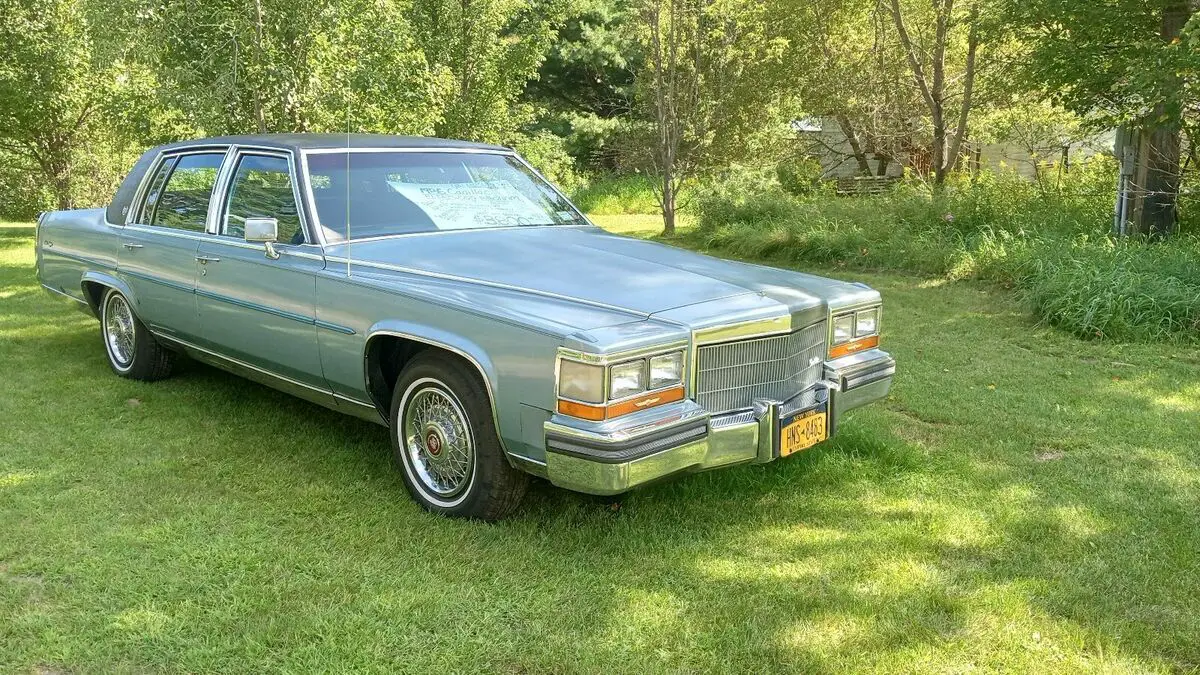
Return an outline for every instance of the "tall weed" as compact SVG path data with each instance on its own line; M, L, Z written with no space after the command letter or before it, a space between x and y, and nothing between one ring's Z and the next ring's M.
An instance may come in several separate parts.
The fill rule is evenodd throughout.
M906 183L888 195L840 198L825 194L796 196L774 186L755 192L712 191L699 205L698 224L688 236L698 245L740 257L766 259L784 263L814 263L843 267L905 270L955 279L986 279L1020 291L1040 319L1080 336L1128 340L1200 341L1200 241L1185 234L1165 243L1134 241L1114 243L1108 239L1116 170L1110 158L1099 158L1075 167L1071 174L1052 174L1035 183L1007 173L984 173L976 177L958 176L937 195L920 183Z

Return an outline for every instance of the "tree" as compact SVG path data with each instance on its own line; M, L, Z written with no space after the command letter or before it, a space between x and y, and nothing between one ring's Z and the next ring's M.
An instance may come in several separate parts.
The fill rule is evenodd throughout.
M637 88L639 112L644 116L641 132L630 135L632 163L652 174L664 221L664 235L674 235L680 198L699 177L715 166L726 166L746 157L759 156L775 130L771 123L779 121L780 82L787 42L772 33L763 4L747 0L642 0L638 6L639 35L647 58Z
M798 109L804 115L835 121L847 142L843 144L830 144L818 135L807 148L816 154L853 160L860 175L886 175L891 162L909 154L914 144L913 121L921 116L921 102L914 94L909 73L891 26L891 19L875 5L854 0L795 0L775 3L773 20L789 38L790 87L796 94Z
M303 3L279 0L193 2L189 0L130 0L124 17L139 30L133 37L162 87L155 93L183 112L192 125L209 133L336 131L379 131L431 133L439 112L435 106L438 84L415 41L404 13L409 5L365 0L315 0Z
M517 102L528 81L535 76L555 36L554 28L563 13L554 3L531 4L523 0L414 0L410 15L415 37L429 64L435 78L448 86L439 91L441 112L434 129L441 136L500 143L513 143L521 125L532 120L531 111L521 109Z
M1121 196L1130 232L1166 236L1175 230L1180 176L1181 132L1197 114L1195 90L1200 67L1200 38L1194 17L1199 3L1195 0L1110 0L1082 3L1071 0L1012 0L1008 6L1010 21L1028 50L1024 72L1027 83L1053 101L1083 116L1093 128L1125 127L1132 142L1129 156L1128 191Z
M75 152L98 117L106 88L112 83L104 70L91 57L91 40L78 3L73 0L0 0L0 70L0 149L25 161L50 184L58 209L73 207L72 184Z
M902 4L901 0L886 0L886 6L894 24L902 52L911 72L912 78L926 106L931 126L931 147L930 168L935 186L941 186L959 161L961 147L966 137L973 100L980 40L980 6L973 1L965 11L956 11L955 0L932 0L932 15ZM966 31L965 55L958 86L952 92L953 82L947 69L955 31ZM925 31L911 32L910 25L918 21L932 28L932 37L920 40Z
M565 147L579 165L591 169L611 170L617 167L620 132L624 129L623 120L633 111L636 73L640 72L644 58L635 30L637 18L629 0L584 0L570 3L570 8L535 77L528 81L521 99L537 108L537 129L547 129L563 139Z

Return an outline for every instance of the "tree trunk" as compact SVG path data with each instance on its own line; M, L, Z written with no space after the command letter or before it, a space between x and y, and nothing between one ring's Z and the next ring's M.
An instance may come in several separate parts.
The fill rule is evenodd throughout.
M1152 125L1142 130L1137 136L1136 167L1133 174L1132 185L1127 188L1133 195L1117 197L1129 200L1127 233L1147 235L1160 238L1170 236L1176 230L1177 202L1180 182L1181 164L1182 130L1179 122L1163 123L1159 121L1168 118L1165 104L1158 104L1148 118ZM1163 10L1160 37L1168 43L1179 38L1192 13L1192 8L1187 0L1172 0ZM1182 89L1183 83L1177 77L1176 85Z
M70 146L58 140L53 140L48 143L48 151L41 163L43 171L50 181L56 204L57 210L68 210L74 208L74 203L71 188L71 177L72 167Z
M879 159L878 168L876 172L876 176L884 177L888 175L888 171L892 158L885 154L875 153Z
M854 156L858 165L859 171L865 176L869 176L873 173L851 122L846 114L836 114L836 120L850 145Z
M255 0L255 61L256 72L261 76L264 61L263 46L264 22L262 0ZM259 86L261 82L257 80L252 80L253 94L253 111L258 133L267 133L267 128Z
M675 187L673 184L673 177L668 170L664 177L662 197L662 209L664 226L663 235L669 237L675 235L676 229L676 200Z

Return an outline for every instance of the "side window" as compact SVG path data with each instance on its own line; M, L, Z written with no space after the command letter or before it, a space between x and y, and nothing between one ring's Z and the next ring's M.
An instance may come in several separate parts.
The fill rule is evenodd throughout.
M144 202L134 222L142 224L148 224L153 220L154 210L162 193L162 189L176 161L176 157L168 157L161 164L152 179Z
M276 219L278 224L278 242L296 244L305 244L305 236L301 227L290 174L288 161L282 157L258 155L243 155L238 161L230 186L225 218L222 227L222 234L238 237L244 237L244 223L247 218L263 217Z
M169 175L154 208L151 225L199 232L203 232L212 191L223 157L223 153L186 154L179 157Z

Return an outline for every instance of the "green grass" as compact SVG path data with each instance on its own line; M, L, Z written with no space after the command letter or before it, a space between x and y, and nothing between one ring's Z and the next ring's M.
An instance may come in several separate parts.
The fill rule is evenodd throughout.
M0 672L291 671L523 672L1018 671L1195 671L1200 665L1200 349L1086 342L1032 324L1022 306L989 287L895 274L854 273L885 295L884 342L901 367L891 397L852 416L832 442L784 462L695 475L638 491L614 506L537 484L516 518L493 526L428 516L408 500L390 458L385 431L196 364L169 381L145 384L119 379L107 370L96 322L41 291L32 276L31 232L13 229L0 237Z
M572 201L581 209L591 215L619 215L655 213L658 209L658 203L648 178L642 175L621 175L617 176L600 176L573 192Z

